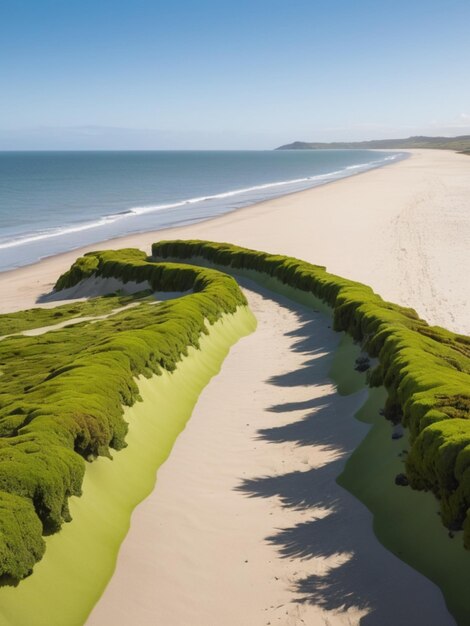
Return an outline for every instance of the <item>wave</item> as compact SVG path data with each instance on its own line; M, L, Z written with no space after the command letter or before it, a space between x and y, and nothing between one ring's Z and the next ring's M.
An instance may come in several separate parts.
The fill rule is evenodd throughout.
M15 247L17 246L63 235L71 234L98 227L104 225L113 223L118 220L116 213L115 220L112 215L104 216L98 220L74 226L53 228L54 229L46 229L11 239L0 244L0 249L5 249Z
M396 153L398 154L391 155L383 158L379 160L372 161L360 164L350 165L352 166L346 166L345 170L367 169L371 169L375 166L381 166L384 162L389 161L395 160L400 157L402 157L404 153Z
M384 162L394 160L400 157L404 153L398 153L381 159L349 166L331 172L305 177L267 183L223 192L216 194L185 199L170 203L134 207L115 213L103 216L96 220L75 225L40 230L5 240L0 242L0 250L11 248L52 238L68 235L109 225L119 221L133 217L161 211L169 210L200 203L214 201L265 190L311 183L321 184L322 181L328 182L331 178L344 176L351 171L371 169L382 166ZM259 201L258 197L253 201Z

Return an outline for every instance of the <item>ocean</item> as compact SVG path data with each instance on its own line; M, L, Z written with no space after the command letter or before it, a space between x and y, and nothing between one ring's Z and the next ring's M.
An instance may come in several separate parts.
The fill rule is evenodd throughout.
M44 257L123 235L196 222L271 198L320 185L394 162L405 157L405 153L376 152L365 150L337 150L293 151L213 151L33 152L0 152L0 272L35 262Z

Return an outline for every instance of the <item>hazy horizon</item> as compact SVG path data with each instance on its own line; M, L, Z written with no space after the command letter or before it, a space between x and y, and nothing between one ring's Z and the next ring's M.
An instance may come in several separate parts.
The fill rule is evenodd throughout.
M0 132L0 152L19 151L180 151L242 150L255 151L273 150L281 145L292 143L296 141L329 142L367 141L377 139L402 139L417 135L455 137L455 133L430 134L425 131L408 135L367 135L350 138L339 137L332 139L319 139L317 135L313 139L306 137L289 137L275 144L260 145L258 135L247 136L244 140L237 138L225 145L221 146L216 137L210 137L210 133L199 133L173 134L150 129L135 129L100 127L77 127L66 129L25 129L20 132Z
M22 0L2 3L0 10L0 54L5 61L0 68L0 150L109 149L269 149L295 141L354 141L423 135L446 136L470 134L470 86L468 76L470 4L462 0L418 0L411 4L401 0L389 5L368 0L338 0L334 2L299 0L294 7L279 1L240 2L220 4L213 1L164 3L147 0L96 3Z

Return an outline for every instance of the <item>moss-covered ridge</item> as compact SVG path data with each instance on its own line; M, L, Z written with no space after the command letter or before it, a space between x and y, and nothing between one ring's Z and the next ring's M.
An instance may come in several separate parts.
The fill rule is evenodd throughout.
M45 550L42 534L58 530L63 522L69 520L68 497L80 494L86 461L124 447L127 425L123 418L123 405L131 406L138 398L136 376L158 374L163 370L173 371L189 346L198 347L201 334L207 333L206 320L213 323L225 313L231 313L246 302L234 279L217 271L177 264L147 262L145 254L135 250L91 253L80 260L56 283L58 289L73 285L92 275L113 276L122 280L148 281L154 290L194 292L183 297L157 304L144 300L136 306L94 323L82 323L34 337L14 336L0 342L0 536L0 576L13 581L28 575Z
M450 332L440 327L430 326L412 310L385 301L368 286L328 273L324 267L316 266L294 258L246 249L231 245L200 241L164 241L153 244L153 258L200 259L220 267L260 272L298 289L312 293L332 308L335 329L346 331L356 340L361 342L370 355L378 357L379 365L370 373L370 385L385 385L388 395L385 412L390 419L403 422L410 430L412 446L405 465L408 477L413 488L432 490L440 500L443 523L451 528L464 528L465 547L470 547L470 338Z
M128 531L131 515L136 505L151 493L158 469L168 456L176 439L188 420L199 395L212 376L217 374L231 345L254 330L256 322L248 307L239 307L234 314L225 315L208 328L209 333L200 337L200 349L188 347L188 354L171 374L163 370L162 375L146 379L139 376L138 387L143 401L124 408L124 418L129 425L126 441L129 445L110 460L104 456L86 465L82 497L70 499L70 510L74 520L57 534L45 538L47 548L44 559L34 568L34 573L15 588L6 587L0 588L0 626L78 626L83 624L113 574L120 545Z

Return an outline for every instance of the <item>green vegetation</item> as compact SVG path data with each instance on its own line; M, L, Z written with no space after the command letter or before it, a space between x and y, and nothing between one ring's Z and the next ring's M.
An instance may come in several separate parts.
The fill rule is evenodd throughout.
M85 315L105 313L135 301L135 306L93 323L84 322L34 337L14 336L0 341L0 509L0 574L5 582L14 582L28 575L45 550L44 534L54 533L71 517L68 504L70 496L80 496L87 461L110 456L110 449L121 450L126 444L127 429L123 406L131 407L139 398L136 377L172 372L190 347L198 348L201 336L207 333L206 321L213 324L226 313L233 313L247 302L233 278L216 270L177 263L155 261L170 258L214 265L239 273L255 273L287 290L297 290L313 303L324 303L333 311L334 329L347 331L371 356L378 357L378 365L369 374L370 385L387 387L386 416L409 427L410 448L405 467L412 488L431 491L438 497L444 524L451 529L463 528L465 545L470 548L470 338L428 325L412 310L384 301L367 286L328 273L326 269L293 258L203 241L156 242L153 247L153 259L134 249L90 253L81 258L57 281L56 290L73 286L92 277L113 277L122 281L148 282L154 291L191 291L188 295L156 305L143 297L114 296L48 309L33 310L0 316L0 327L4 334Z
M392 139L376 140L356 142L334 142L330 143L312 142L304 142L298 141L278 147L277 150L286 150L301 149L305 150L312 149L405 149L421 148L440 149L445 149L470 152L470 135L465 136L449 137L439 137L417 136L399 139Z
M395 484L395 476L403 471L403 462L410 445L406 430L403 437L397 441L392 439L390 425L381 417L379 412L386 398L386 390L382 387L370 389L368 399L355 416L358 420L369 424L371 428L359 446L354 450L337 482L365 504L372 513L374 531L380 542L397 556L438 585L444 595L447 606L459 626L467 626L470 622L470 603L468 595L468 582L470 574L470 561L468 553L463 549L459 533L450 532L442 525L438 511L438 502L432 493L407 489ZM345 375L346 366L339 373L339 380Z
M407 476L412 487L423 490L431 490L439 499L443 524L452 529L464 528L464 546L470 547L470 338L450 332L440 327L430 326L412 310L385 301L367 286L328 273L324 267L315 266L297 259L250 250L231 245L199 241L164 241L152 245L153 258L191 259L238 271L256 271L303 291L311 293L332 308L335 329L347 331L372 357L378 357L379 365L370 373L369 381L372 386L384 385L388 393L385 409L386 416L393 421L401 421L410 431L411 448L406 461Z
M76 318L104 315L110 313L114 310L128 305L136 301L136 295L110 295L93 298L89 300L81 302L67 303L63 305L52 308L34 308L13 313L0 314L0 337L3 336L52 325L56 324ZM146 292L141 292L137 297L139 298L148 295Z
M156 305L145 300L136 306L94 323L84 322L34 337L14 336L0 341L0 505L2 512L0 527L0 574L5 581L15 581L27 576L44 552L43 534L55 533L69 517L68 500L71 495L80 495L86 462L101 456L110 456L110 447L120 451L126 444L127 424L123 418L123 406L131 406L139 397L136 377L173 371L190 346L198 348L201 335L207 333L206 320L213 324L225 313L232 313L247 303L234 279L217 271L177 264L149 262L141 251L134 250L91 253L80 259L57 282L57 289L72 286L92 275L117 278L123 281L149 282L155 291L194 291L183 297ZM20 326L27 318L20 313L10 315L9 325L18 314ZM54 308L47 312L54 317Z
M241 337L253 331L257 322L247 307L239 307L234 315L223 315L200 339L200 349L188 347L188 354L171 374L164 370L160 376L147 379L140 376L137 382L142 401L124 409L123 417L129 425L126 441L128 445L111 459L103 456L86 465L82 496L70 498L69 505L74 522L63 526L59 533L45 537L46 549L45 557L35 566L33 575L25 579L16 587L4 586L0 588L0 626L82 626L113 574L120 545L127 533L134 508L153 490L158 469L168 456L177 437L184 427L203 388L219 370L230 347Z

